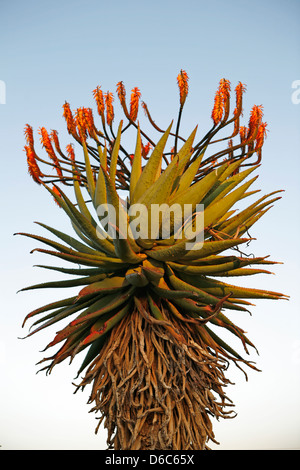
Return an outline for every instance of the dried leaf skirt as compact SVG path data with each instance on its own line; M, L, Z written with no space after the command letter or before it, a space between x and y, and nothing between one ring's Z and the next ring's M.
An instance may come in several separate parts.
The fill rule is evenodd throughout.
M172 320L173 335L167 327L169 322L161 322L135 309L129 314L113 329L101 351L89 367L84 378L75 391L92 383L92 391L88 402L94 404L90 412L101 412L96 432L103 421L108 433L107 443L109 449L122 450L196 450L210 449L207 444L210 440L216 442L212 427L211 418L228 418L234 416L232 410L225 411L227 407L233 406L222 389L230 382L224 376L224 371L227 367L227 361L219 357L205 345L197 328L192 323Z

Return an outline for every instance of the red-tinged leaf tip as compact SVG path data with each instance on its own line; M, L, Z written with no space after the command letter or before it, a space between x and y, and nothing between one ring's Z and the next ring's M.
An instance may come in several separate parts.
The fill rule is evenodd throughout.
M63 116L65 119L67 125L67 129L70 135L77 136L75 119L74 118L73 114L70 108L70 106L68 102L65 102L64 106L63 104Z

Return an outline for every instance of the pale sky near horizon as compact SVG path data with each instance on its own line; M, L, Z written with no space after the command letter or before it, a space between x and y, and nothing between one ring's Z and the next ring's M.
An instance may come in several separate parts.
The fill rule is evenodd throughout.
M25 123L31 124L36 132L40 126L58 130L60 136L67 136L61 106L67 100L73 109L80 106L93 106L92 91L96 86L115 92L117 82L123 80L129 96L131 88L138 86L157 123L166 127L176 115L178 107L177 76L181 68L188 72L190 89L183 117L183 128L190 131L199 123L198 133L208 131L215 90L221 78L228 78L234 88L239 81L248 85L245 97L245 122L253 104L262 104L269 131L265 146L257 184L264 194L277 189L285 189L283 196L253 230L255 254L283 262L271 269L276 275L247 280L243 283L284 293L291 296L289 301L256 301L250 316L235 314L233 318L258 348L259 356L252 352L251 358L263 372L249 371L249 381L232 365L227 374L234 384L226 391L235 404L236 419L214 422L216 439L221 443L213 449L300 449L300 362L299 247L300 95L292 86L300 77L300 0L230 0L142 1L133 0L108 2L93 0L12 1L0 0L0 88L0 130L2 241L1 268L0 389L0 444L3 450L35 449L105 449L106 432L102 429L96 437L93 431L97 423L87 404L88 392L74 394L73 382L81 361L58 366L47 378L35 364L44 357L41 352L56 330L47 331L22 341L18 337L27 335L28 329L21 327L23 319L29 311L63 295L52 290L15 293L24 286L53 279L50 273L32 266L47 263L46 255L29 252L39 245L32 240L12 235L16 232L45 234L33 221L39 221L67 232L69 223L43 189L30 180L23 151Z

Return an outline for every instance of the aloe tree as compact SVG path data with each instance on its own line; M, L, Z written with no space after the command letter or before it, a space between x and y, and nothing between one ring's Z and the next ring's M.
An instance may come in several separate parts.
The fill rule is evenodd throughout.
M67 267L39 266L71 276L62 281L53 281L27 287L22 290L77 287L79 293L43 306L29 313L24 320L34 319L30 336L58 322L62 325L45 349L58 348L53 354L39 361L48 364L43 369L49 374L56 365L84 353L77 377L76 391L91 384L90 402L93 411L100 414L98 428L102 422L107 430L107 444L109 449L174 449L179 450L208 449L209 440L216 443L211 418L233 417L232 402L223 391L227 384L226 369L232 362L246 374L247 367L258 371L255 364L221 338L225 330L240 340L245 355L255 347L241 327L231 321L230 314L235 311L247 312L255 299L286 299L281 293L234 285L236 278L271 272L262 268L275 263L266 256L248 256L243 250L252 240L249 231L280 197L277 191L260 196L251 187L257 178L266 131L262 106L253 106L247 127L241 124L245 86L239 82L235 89L235 108L231 111L231 83L225 79L220 80L213 104L211 129L198 139L196 126L188 136L182 136L180 129L183 108L188 94L188 76L182 69L177 77L179 89L179 110L177 119L165 129L154 122L147 105L142 102L149 131L137 119L141 93L137 87L132 90L128 108L124 83L117 83L117 93L123 118L115 127L114 96L111 92L103 93L99 86L93 91L99 126L91 108L81 107L72 112L69 103L63 104L63 114L71 141L63 151L55 129L49 133L43 126L38 130L45 157L36 153L33 129L29 124L25 126L26 150L29 173L35 182L47 190L72 224L72 235L42 223L38 224L54 236L55 240L27 233L21 233L48 246L34 250L67 262ZM245 209L237 211L234 204L248 198L253 199ZM126 133L129 137L129 151L124 143ZM190 208L189 217L185 217L184 207ZM162 208L157 218L157 207Z

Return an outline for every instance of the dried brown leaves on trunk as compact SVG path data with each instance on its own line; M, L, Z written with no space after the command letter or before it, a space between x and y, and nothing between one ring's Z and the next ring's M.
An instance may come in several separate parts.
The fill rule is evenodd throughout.
M196 329L188 323L172 320L172 325L184 338L183 342L177 341L165 327L163 323L143 316L135 308L132 313L126 316L113 330L104 347L88 369L84 378L75 391L92 383L92 391L88 402L95 404L90 412L100 412L101 416L96 431L97 432L102 422L108 431L107 445L109 449L122 450L197 450L208 449L207 441L216 442L212 428L211 417L233 417L232 411L225 411L226 407L233 405L222 390L229 383L223 373L227 366L226 361L215 356L203 343Z

